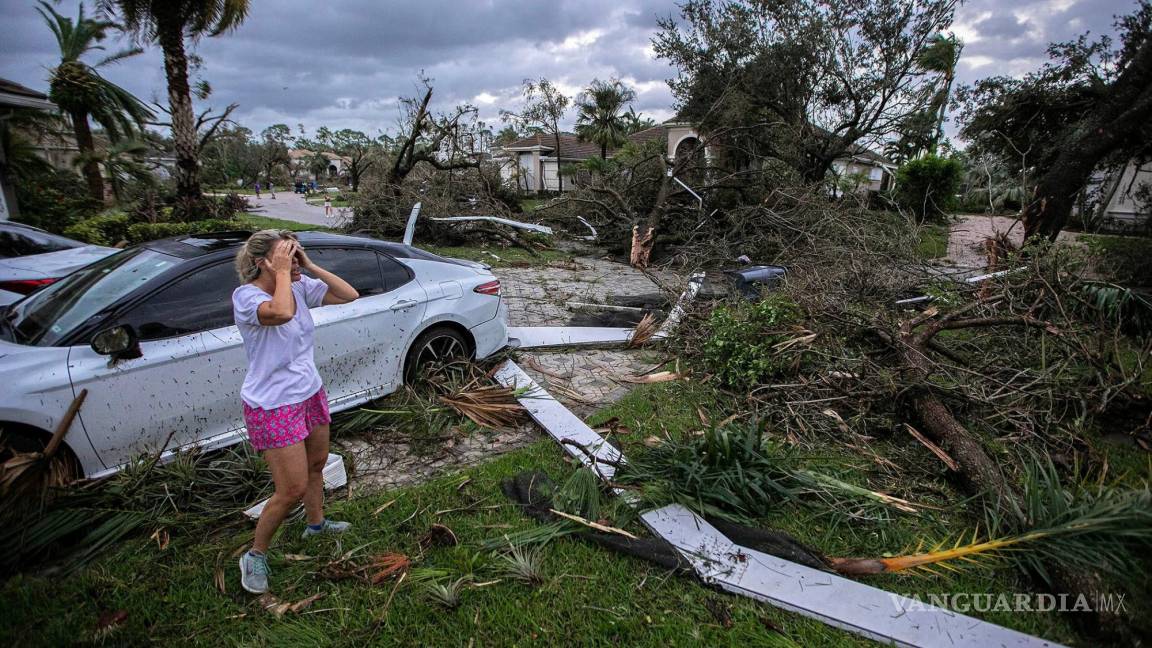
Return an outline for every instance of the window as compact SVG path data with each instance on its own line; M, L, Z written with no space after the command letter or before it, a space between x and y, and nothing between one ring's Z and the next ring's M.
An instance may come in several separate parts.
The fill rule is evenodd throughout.
M82 244L67 238L57 236L31 228L13 228L6 227L0 230L0 258L10 258L22 256L49 253L78 247Z
M180 262L179 258L141 247L114 254L81 269L17 302L9 311L9 318L15 330L15 342L45 346L55 345L78 327L91 320L119 300L139 289Z
M412 276L407 267L392 258L380 254L379 259L383 272L387 291L391 291L405 284L411 280Z
M185 335L233 324L232 293L239 283L231 262L224 262L197 271L169 285L139 304L119 320L118 324L128 324L134 327L141 340L153 340Z
M337 248L306 249L309 257L318 265L348 282L362 297L380 294L386 290L376 253L370 250Z

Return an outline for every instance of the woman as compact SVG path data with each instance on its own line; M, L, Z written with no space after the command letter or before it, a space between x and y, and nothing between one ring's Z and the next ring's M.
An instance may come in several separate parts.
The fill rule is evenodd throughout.
M265 555L272 537L289 511L303 499L308 525L303 534L305 538L322 533L340 533L348 529L349 523L326 520L323 510L323 469L328 454L330 417L326 397L315 363L313 342L314 324L309 309L324 305L348 303L360 296L346 281L312 263L292 232L284 230L263 230L252 235L236 255L236 267L242 285L233 292L234 317L244 342L249 367L241 392L246 426L253 448L262 452L272 474L275 490L258 519L253 547L240 558L241 582L246 591L259 594L268 591L268 567ZM316 279L302 275L301 270L306 270Z

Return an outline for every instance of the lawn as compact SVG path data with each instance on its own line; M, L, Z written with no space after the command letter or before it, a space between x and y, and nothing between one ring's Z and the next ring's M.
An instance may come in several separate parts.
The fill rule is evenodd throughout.
M949 233L950 229L947 223L930 223L920 227L920 239L918 247L918 255L923 260L931 260L947 256Z
M197 645L598 645L661 646L717 645L844 646L869 644L864 640L792 613L713 591L689 578L672 575L660 567L570 538L557 538L542 547L542 584L530 587L503 574L493 553L479 549L480 541L537 527L500 494L500 481L526 470L544 470L560 483L573 469L555 442L547 440L419 486L366 495L341 493L329 503L330 516L355 524L346 537L301 541L299 522L285 526L270 552L275 595L289 602L323 594L310 608L278 619L237 586L236 554L251 540L251 524L241 520L220 529L171 529L171 543L164 549L143 534L71 577L18 575L0 588L5 604L0 637L10 645L58 645L97 641L99 620L120 613L123 623L105 633L113 644L174 643ZM928 506L921 515L896 514L845 522L802 504L787 503L759 524L784 530L831 555L874 556L906 550L918 541L951 538L973 527L925 449L903 438L870 445L879 455L925 468L890 480L856 450L832 446L810 456L813 466L852 482L885 490ZM616 417L623 428L617 439L627 454L636 454L651 437L674 438L700 430L702 415L716 420L728 413L716 404L733 401L696 381L643 386L589 419L594 426ZM1011 593L1030 589L1013 571L989 565L952 576L888 576L869 581L891 591L924 596L938 592ZM391 551L415 557L417 569L393 594L394 579L373 586L355 578L337 578L330 563L343 556L352 564ZM1076 643L1065 619L1055 614L990 612L980 617L1059 642ZM434 575L442 584L465 578L458 607L449 610L431 599L420 577ZM419 539L435 523L449 526L459 539L459 546L421 549ZM213 583L219 568L225 591Z
M322 226L309 224L288 220L269 217L261 215L247 213L237 218L255 230L262 229L286 229L292 231L335 231L334 229Z

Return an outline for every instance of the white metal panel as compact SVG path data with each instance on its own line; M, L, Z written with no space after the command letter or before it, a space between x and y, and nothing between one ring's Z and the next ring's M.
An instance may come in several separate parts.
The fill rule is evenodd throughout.
M522 349L607 344L626 344L630 339L635 329L629 328L599 327L508 327L509 345Z

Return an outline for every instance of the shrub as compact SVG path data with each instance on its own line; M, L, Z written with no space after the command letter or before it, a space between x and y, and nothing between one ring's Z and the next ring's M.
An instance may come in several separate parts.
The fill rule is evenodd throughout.
M130 216L121 212L114 212L93 216L80 221L66 228L63 233L65 236L96 245L113 246L128 239L128 231L130 224Z
M87 187L77 174L65 170L45 169L19 174L14 183L16 200L20 210L18 221L50 231L60 233L69 226L100 211L104 206L89 196Z
M1152 238L1132 236L1086 236L1080 236L1080 241L1085 242L1095 258L1097 270L1109 280L1119 284L1139 286L1152 286Z
M791 363L789 358L774 347L794 336L790 328L801 319L799 307L785 295L772 293L757 303L744 302L734 306L723 306L713 311L709 323L710 335L703 345L704 359L708 366L724 383L737 388L747 388L783 374L789 370Z
M213 219L181 223L137 223L130 226L127 231L127 240L134 244L178 235L202 233L216 231L238 231L252 229L243 222Z
M913 212L919 222L943 215L955 205L957 191L963 175L963 166L957 159L929 155L906 163L897 170L895 196L898 205Z

